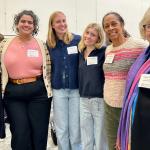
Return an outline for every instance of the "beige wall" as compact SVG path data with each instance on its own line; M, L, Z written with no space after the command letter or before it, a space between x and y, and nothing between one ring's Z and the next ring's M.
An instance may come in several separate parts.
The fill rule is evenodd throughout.
M96 22L101 23L101 20L104 14L110 11L116 11L122 15L125 20L126 24L126 28L127 30L131 35L139 37L138 26L138 24L144 12L150 5L150 0L0 0L0 32L4 34L14 34L12 30L13 18L14 14L15 14L24 9L31 9L39 16L40 20L40 31L38 35L41 39L45 40L47 35L48 22L49 16L52 12L56 10L60 10L64 12L66 15L68 19L69 29L73 32L80 34L82 34L83 30L88 23L92 22Z

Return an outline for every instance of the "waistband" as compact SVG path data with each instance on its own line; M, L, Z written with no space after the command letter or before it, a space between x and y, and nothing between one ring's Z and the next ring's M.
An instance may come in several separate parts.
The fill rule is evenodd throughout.
M22 84L34 82L41 78L43 76L41 75L39 76L31 77L27 78L17 79L13 79L9 78L9 80L11 83L18 84Z

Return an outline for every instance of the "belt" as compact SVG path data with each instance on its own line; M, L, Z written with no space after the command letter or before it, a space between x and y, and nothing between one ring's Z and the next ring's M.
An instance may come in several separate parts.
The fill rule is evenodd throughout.
M11 80L9 81L15 84L22 84L29 83L37 81L37 78L38 80L41 76L42 75L38 76L26 78L18 79L10 79L12 78L8 79Z

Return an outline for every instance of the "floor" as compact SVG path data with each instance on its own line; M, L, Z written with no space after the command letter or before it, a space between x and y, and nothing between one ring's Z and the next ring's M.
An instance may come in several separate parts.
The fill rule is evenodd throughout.
M0 139L0 150L11 150L10 146L10 142L11 136L9 129L9 125L7 123L6 125L6 138L4 139ZM48 141L47 150L58 150L58 148L54 145L50 135L50 127L49 130L49 134Z

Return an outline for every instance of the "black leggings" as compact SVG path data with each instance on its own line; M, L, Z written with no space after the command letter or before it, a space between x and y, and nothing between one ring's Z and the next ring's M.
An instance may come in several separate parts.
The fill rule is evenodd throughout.
M11 144L12 150L46 150L47 144L48 128L50 112L51 104L51 98L48 99L46 90L42 79L38 79L36 82L18 85L16 84L8 83L6 90L4 99L6 111L10 122L10 130L12 134Z

